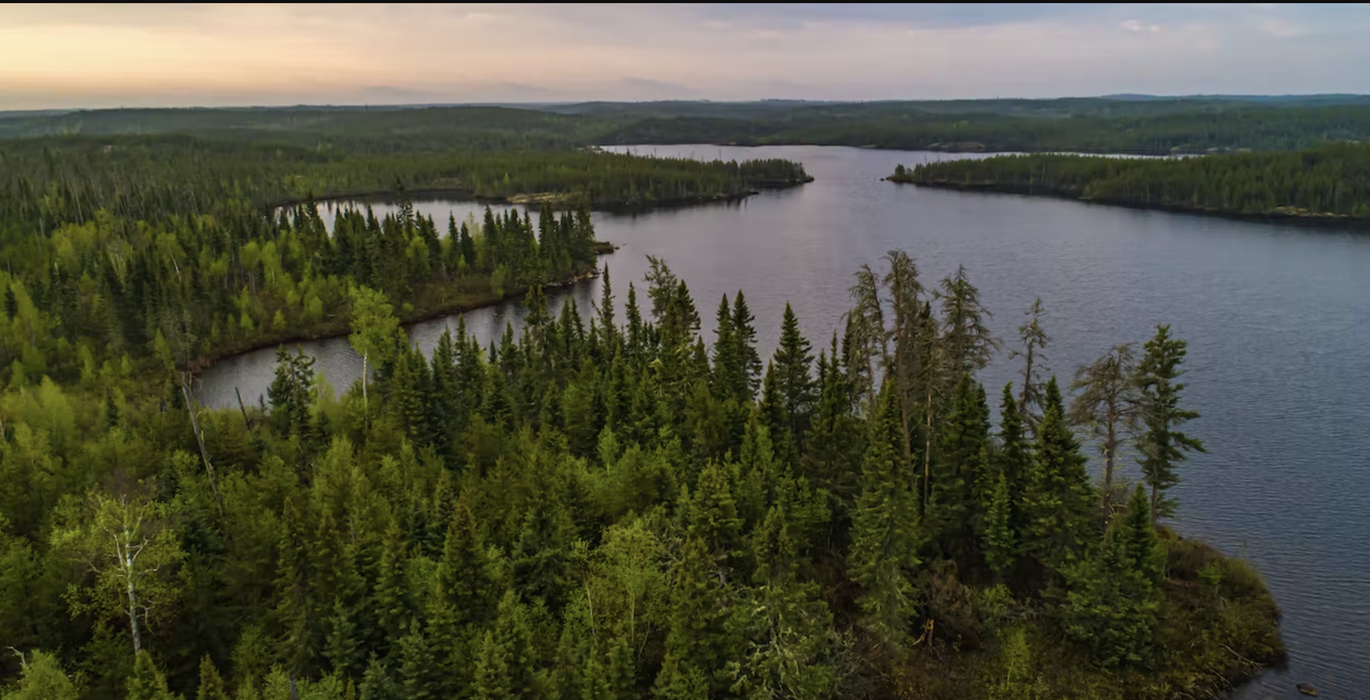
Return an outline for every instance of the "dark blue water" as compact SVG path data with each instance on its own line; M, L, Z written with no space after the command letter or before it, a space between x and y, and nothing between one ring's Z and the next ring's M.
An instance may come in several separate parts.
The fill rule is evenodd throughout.
M897 165L955 156L829 147L719 148L712 146L638 147L638 153L732 158L781 157L802 161L817 181L793 190L765 193L733 205L715 205L630 216L596 214L597 235L624 247L605 259L621 305L629 280L641 283L648 254L663 257L689 286L707 326L721 295L743 288L758 320L759 343L768 354L776 344L783 305L789 300L816 347L824 347L849 304L847 291L856 268L900 247L914 255L928 284L964 265L995 315L990 326L1009 342L1035 296L1048 308L1049 364L1063 378L1117 342L1145 340L1162 321L1189 343L1187 401L1204 416L1189 431L1205 441L1210 454L1195 456L1183 473L1177 528L1232 553L1245 554L1265 576L1284 611L1283 629L1290 665L1241 690L1242 699L1296 698L1295 682L1312 682L1326 699L1370 697L1370 434L1370 235L1089 205L1067 201L933 190L880 182ZM210 406L236 406L235 385L254 404L271 380L274 352L262 351L224 361L204 373L200 396ZM341 339L305 344L334 386L344 386L360 376L361 362ZM488 340L519 319L518 305L508 304L465 314L468 328ZM416 343L429 350L454 317L418 324L409 331ZM422 202L416 208L440 220L477 211L468 203ZM1017 365L1002 357L983 377L993 389L1011 379ZM588 314L600 284L591 281L566 292Z

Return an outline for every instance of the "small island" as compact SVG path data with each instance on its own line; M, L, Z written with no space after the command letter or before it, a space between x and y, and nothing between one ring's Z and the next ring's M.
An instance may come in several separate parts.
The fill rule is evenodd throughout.
M1131 207L1342 226L1370 226L1370 145L1343 142L1299 151L1221 154L1179 158L1134 158L1055 154L1006 155L980 159L961 159L919 164L911 168L899 165L887 181L943 188L1059 197Z

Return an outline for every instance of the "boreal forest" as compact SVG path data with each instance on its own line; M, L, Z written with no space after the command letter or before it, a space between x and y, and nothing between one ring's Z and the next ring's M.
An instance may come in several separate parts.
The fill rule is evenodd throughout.
M927 186L1062 196L1109 204L1340 224L1362 224L1370 219L1370 144L1331 144L1294 152L1267 152L1156 159L1049 154L1013 155L918 164L911 168L900 165L888 180Z
M1276 604L1251 566L1171 529L1175 487L1204 443L1189 433L1185 341L1161 324L1150 338L1123 338L1098 361L1056 377L1047 371L1053 317L1034 303L1016 337L991 336L979 291L963 270L933 281L900 249L851 272L851 307L833 337L807 338L787 306L776 352L763 358L745 291L697 302L666 260L653 259L643 280L602 274L591 208L707 201L807 181L803 166L788 161L698 162L598 152L584 135L620 117L475 107L468 117L439 110L210 110L12 115L1 120L0 213L0 697L4 700L626 700L630 698L1176 698L1217 694L1282 656ZM267 401L220 411L199 405L192 374L213 359L255 347L279 347ZM512 297L525 300L524 328L483 345L460 324L427 355L410 343L403 322ZM429 191L542 204L541 211L437 222L414 211L411 196ZM344 334L367 368L355 384L335 388L289 340ZM392 214L345 208L329 230L315 202L331 197L386 192L400 204ZM549 302L548 287L601 275L594 314ZM1007 353L1018 369L1014 383L986 387L982 370ZM1351 109L1355 106L1245 106L1250 110Z

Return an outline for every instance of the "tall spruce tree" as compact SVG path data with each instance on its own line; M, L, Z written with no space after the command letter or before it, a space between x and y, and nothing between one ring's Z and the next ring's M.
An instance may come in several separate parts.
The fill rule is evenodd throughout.
M1025 550L1047 571L1061 572L1063 568L1078 559L1092 540L1091 533L1094 521L1094 494L1085 468L1086 462L1066 420L1058 385L1054 378L1047 383L1044 398L1045 413L1037 431L1033 470L1024 499L1026 521L1023 542Z
M1181 425L1200 416L1198 412L1180 407L1180 394L1186 385L1177 381L1184 373L1180 368L1187 353L1186 341L1171 337L1169 325L1158 325L1156 335L1145 344L1143 357L1137 368L1137 383L1141 393L1140 414L1143 430L1137 442L1144 479L1150 490L1150 508L1154 521L1173 514L1174 504L1165 493L1180 481L1177 469L1191 451L1206 452L1203 443L1178 429Z
M887 651L896 652L905 643L914 602L914 590L909 571L918 564L917 518L916 501L911 489L913 482L903 448L904 440L899 420L898 398L891 383L887 381L871 425L871 432L862 466L861 488L852 517L851 545L847 559L848 574L861 588L856 602L862 613L860 623Z

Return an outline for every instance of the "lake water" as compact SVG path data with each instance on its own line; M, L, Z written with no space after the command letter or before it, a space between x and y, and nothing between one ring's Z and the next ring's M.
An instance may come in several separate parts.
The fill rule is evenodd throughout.
M964 265L994 315L990 326L1010 342L1027 306L1039 295L1048 311L1049 364L1066 382L1074 368L1122 341L1144 341L1162 321L1189 343L1187 402L1204 416L1189 429L1209 447L1183 470L1177 528L1232 553L1245 553L1265 576L1284 611L1283 633L1290 652L1288 668L1271 672L1238 693L1245 700L1296 698L1295 682L1312 682L1326 698L1357 698L1370 693L1370 368L1370 235L1090 205L1068 201L926 189L880 182L896 165L965 156L828 147L647 146L633 148L638 153L732 159L780 157L802 161L816 181L798 188L757 195L742 202L630 215L595 214L597 236L624 247L603 259L613 279L620 310L630 280L637 283L642 304L647 254L662 257L688 284L707 327L721 296L743 288L758 324L758 340L767 355L776 347L783 304L790 301L815 349L824 347L849 304L847 291L856 268L900 247L914 255L928 284ZM235 386L254 404L271 381L275 354L267 349L226 360L204 372L198 395L209 406L236 407ZM342 339L302 344L334 387L345 387L360 375L361 363ZM488 341L521 316L516 303L466 313L466 327ZM470 203L418 202L415 208L439 221L480 211ZM414 325L410 336L426 351L455 319L450 317ZM982 377L993 397L1017 365L1002 356ZM563 292L588 316L601 282L592 281Z

